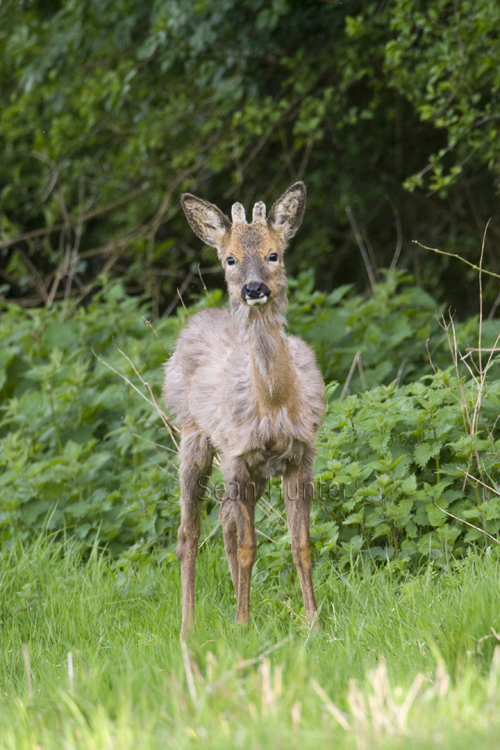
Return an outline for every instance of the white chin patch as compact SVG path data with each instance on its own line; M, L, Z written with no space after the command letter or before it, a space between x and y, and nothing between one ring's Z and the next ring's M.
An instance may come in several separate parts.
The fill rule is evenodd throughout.
M245 300L247 304L251 306L264 304L268 301L268 297L266 296L261 296L263 297L251 299L253 298L248 298Z

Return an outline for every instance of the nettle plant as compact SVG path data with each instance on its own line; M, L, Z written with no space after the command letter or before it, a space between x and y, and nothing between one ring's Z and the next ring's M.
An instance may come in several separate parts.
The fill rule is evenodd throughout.
M426 558L444 564L451 554L460 555L469 543L491 543L500 528L500 443L497 422L500 411L500 381L491 380L488 384L476 376L466 380L457 366L440 370L406 386L397 387L394 383L340 400L331 399L321 438L320 455L323 461L318 477L324 522L315 546L322 555L338 544L342 563L351 563L356 557L375 562L387 560L402 568ZM499 364L490 356L488 370Z
M372 294L368 297L352 293L352 286L346 285L337 288L328 295L314 289L313 272L300 274L296 280L290 280L290 303L287 316L290 331L299 335L314 347L326 382L336 379L343 385L348 379L350 392L363 391L395 380L399 383L408 383L431 371L426 343L430 341L431 354L439 366L446 367L449 361L444 332L440 327L436 315L440 308L439 303L422 288L414 284L412 277L404 271L386 271L382 272L384 281L376 285Z
M120 353L117 346L142 365L143 378L159 391L161 380L161 363L166 356L164 346L172 345L180 323L177 318L166 319L157 326L161 342L149 331L144 320L145 310L140 300L127 297L119 284L108 288L68 320L61 322L61 307L26 311L14 305L8 306L1 317L0 386L0 541L5 548L46 531L74 536L90 548L96 541L118 555L138 544L161 540L170 535L176 509L170 502L166 489L177 483L175 469L168 460L174 449L167 436L162 434L150 406L93 355L92 350L128 377L134 377L133 369ZM160 435L165 446L161 451L154 445ZM139 391L147 396L146 389L139 383Z

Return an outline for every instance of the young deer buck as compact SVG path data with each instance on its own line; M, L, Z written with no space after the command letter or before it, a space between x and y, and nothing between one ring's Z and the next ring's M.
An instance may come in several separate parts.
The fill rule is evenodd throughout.
M300 579L306 614L312 623L317 611L312 578L309 535L311 503L314 489L312 472L316 433L324 412L324 386L311 349L300 339L284 334L287 282L283 259L285 248L300 226L305 208L306 188L302 182L295 183L275 202L266 221L266 207L261 201L254 205L252 224L247 223L243 206L239 202L232 206L232 224L217 207L188 193L181 196L182 206L191 228L205 243L216 248L224 269L232 309L207 309L193 316L179 338L174 353L165 366L164 399L181 427L180 457L181 517L177 555L182 565L182 638L194 624L195 567L200 529L200 508L215 451L220 456L226 491L220 510L220 519L231 576L237 597L237 623L249 622L250 579L256 556L254 509L270 477L283 476L284 497L294 562Z

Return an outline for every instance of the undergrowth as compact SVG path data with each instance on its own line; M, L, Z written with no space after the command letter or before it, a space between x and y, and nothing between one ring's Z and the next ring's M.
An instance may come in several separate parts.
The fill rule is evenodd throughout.
M496 321L481 321L481 347L492 350L489 356L477 357L477 319L458 325L436 319L436 302L402 273L394 272L365 300L344 288L327 295L313 291L313 279L309 273L290 283L289 329L312 343L326 378L334 376L340 385L329 387L328 413L320 435L316 474L319 492L313 511L313 553L318 570L333 560L345 567L356 559L369 567L389 561L404 570L429 560L447 566L450 555L463 555L471 542L493 546L500 526L498 415L500 411L500 381L496 351ZM0 416L0 541L6 549L45 530L73 535L89 551L97 541L115 555L146 561L155 545L168 563L176 564L173 552L179 520L176 439L166 418L159 420L162 367L187 316L201 308L224 303L220 293L202 297L197 305L147 326L147 307L115 285L103 291L66 321L63 307L26 311L7 304L0 320ZM291 555L279 481L272 481L259 505L257 519L262 565L258 580L286 580ZM215 471L205 507L201 545L216 541L221 477ZM470 352L461 360L459 351Z

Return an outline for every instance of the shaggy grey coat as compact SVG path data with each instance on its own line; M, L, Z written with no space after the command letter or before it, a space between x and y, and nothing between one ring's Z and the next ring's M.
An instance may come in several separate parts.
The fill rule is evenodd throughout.
M225 270L232 309L207 309L193 316L179 337L174 352L165 367L164 399L182 430L180 453L181 509L178 556L181 561L183 592L183 635L194 623L194 574L199 531L200 501L203 497L215 451L220 455L226 490L220 513L227 556L238 601L237 622L248 622L250 578L256 554L254 508L270 476L282 476L294 560L298 570L307 614L313 619L316 612L309 547L309 518L313 489L312 471L316 434L324 413L324 386L312 351L302 340L285 334L286 280L283 259L286 244L300 224L305 204L305 185L297 182L275 203L266 221L264 203L255 204L253 224L247 225L242 205L233 206L233 224L213 205L187 194L182 197L183 208L194 231L207 243L216 247Z

